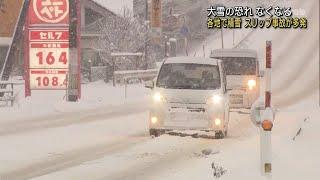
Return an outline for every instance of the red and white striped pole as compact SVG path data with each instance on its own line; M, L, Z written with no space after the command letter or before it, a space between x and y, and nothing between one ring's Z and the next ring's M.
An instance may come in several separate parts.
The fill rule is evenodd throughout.
M261 152L262 174L266 176L271 177L272 167L272 156L271 131L273 126L273 122L274 114L271 107L271 75L272 55L271 57L272 49L272 45L271 41L267 41L266 44L266 60L265 81L265 108L262 118L261 116L262 120L260 131L260 135L261 139L260 138Z
M272 56L272 45L271 41L267 41L266 44L266 63L265 78L266 82L265 80L265 108L270 107L271 107L271 74Z

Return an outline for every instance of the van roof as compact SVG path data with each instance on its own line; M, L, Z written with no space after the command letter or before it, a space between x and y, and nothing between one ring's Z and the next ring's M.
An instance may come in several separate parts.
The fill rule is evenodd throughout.
M216 58L223 57L244 57L257 58L257 52L255 50L247 49L214 49L216 50L212 50L211 53L210 57Z
M171 57L164 60L164 64L183 63L198 64L200 64L217 65L218 59L211 58L195 57L184 56L180 57Z

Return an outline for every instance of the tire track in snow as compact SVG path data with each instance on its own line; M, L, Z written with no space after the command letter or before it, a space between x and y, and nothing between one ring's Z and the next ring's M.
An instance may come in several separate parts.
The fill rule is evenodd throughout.
M109 106L100 108L93 110L89 110L81 112L76 112L64 114L38 118L34 120L29 120L17 121L10 123L0 123L0 136L5 136L15 134L24 133L32 131L41 130L50 128L54 128L66 126L74 124L88 123L98 121L108 120L108 118L120 117L141 112L146 111L148 106L147 103L136 103L132 104L115 106Z
M219 151L223 151L224 149L228 149L228 145L232 145L232 142L246 139L251 138L250 134L258 133L252 129L252 124L249 119L243 116L233 117L233 118L241 119L241 121L247 121L240 124L233 124L235 127L230 128L230 136L224 139L191 139L195 141L193 144L189 143L182 147L179 147L184 151L176 151L160 158L152 161L153 162L144 162L138 163L131 169L125 169L121 171L111 174L106 175L101 178L97 178L100 180L130 180L134 179L141 180L149 180L158 174L164 174L161 172L167 171L168 169L176 167L175 164L179 167L179 165L192 162L191 160L196 157L191 156L196 152L200 152L204 149L210 149L214 148ZM251 130L246 132L243 131L244 129ZM208 168L209 166L211 162L208 162ZM186 138L192 138L190 137L183 137Z
M17 169L6 173L0 174L0 179L7 180L15 180L28 179L40 176L58 171L82 164L82 163L102 158L107 155L111 155L111 154L120 152L130 147L143 142L149 139L148 137L143 137L140 133L130 137L120 138L113 143L107 142L109 143L97 144L97 145L80 149L74 149L64 153L57 157L52 159L44 159L40 161L34 163L28 166Z
M195 158L199 158L193 153L198 153L204 149L213 148L218 151L226 149L235 141L240 141L252 137L248 134L253 134L252 130L245 133L247 135L239 134L239 128L245 130L248 126L253 127L248 118L244 119L241 115L241 119L246 122L239 124L235 127L230 129L231 136L224 139L194 139L190 137L180 137L164 135L151 141L155 141L157 142L146 141L145 144L139 144L134 149L130 149L126 151L115 154L115 157L125 157L126 161L121 158L119 159L120 163L115 159L101 159L97 162L95 161L88 163L85 167L81 166L77 166L40 177L36 178L37 180L48 179L87 179L84 177L89 177L92 179L124 180L139 179L139 180L146 179L153 179L157 173L163 174L169 169L173 169L181 164L189 162ZM159 149L159 156L153 156L152 161L136 160L127 157L135 157L137 151L140 154L158 152L154 148L153 143L165 145L166 149ZM110 167L113 161L119 168L114 169ZM177 145L173 142L182 138L181 144ZM175 141L169 141L172 137ZM123 165L123 167L121 163L127 163Z
M148 180L153 178L150 178L154 175L158 174L160 172L167 170L171 167L176 163L180 163L184 161L188 161L193 157L189 157L195 152L198 152L206 148L214 146L212 145L224 141L222 140L205 140L203 141L198 141L192 144L189 144L183 147L183 152L179 151L176 151L172 153L168 154L150 162L143 162L139 163L134 167L136 168L129 169L125 169L122 171L111 174L106 175L98 179L105 180L133 180L131 179ZM208 141L212 141L210 142L208 144Z

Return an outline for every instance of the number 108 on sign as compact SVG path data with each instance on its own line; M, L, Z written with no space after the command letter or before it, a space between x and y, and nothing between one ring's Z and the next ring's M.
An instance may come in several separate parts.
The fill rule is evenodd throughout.
M55 90L62 89L66 89L67 83L67 71L65 70L56 70L38 69L32 69L34 70L30 70L30 88L34 90L39 89L57 89Z

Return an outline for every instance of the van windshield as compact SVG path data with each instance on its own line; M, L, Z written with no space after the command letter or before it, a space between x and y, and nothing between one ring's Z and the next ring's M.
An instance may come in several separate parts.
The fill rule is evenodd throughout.
M165 88L170 89L189 89L206 90L210 90L217 89L221 87L220 82L220 77L219 70L218 66L214 65L201 64L179 63L173 63L171 64L163 64L160 71L157 82L156 86Z
M222 60L226 74L227 75L255 75L256 73L257 63L256 65L256 60L255 58L243 57L214 57Z

